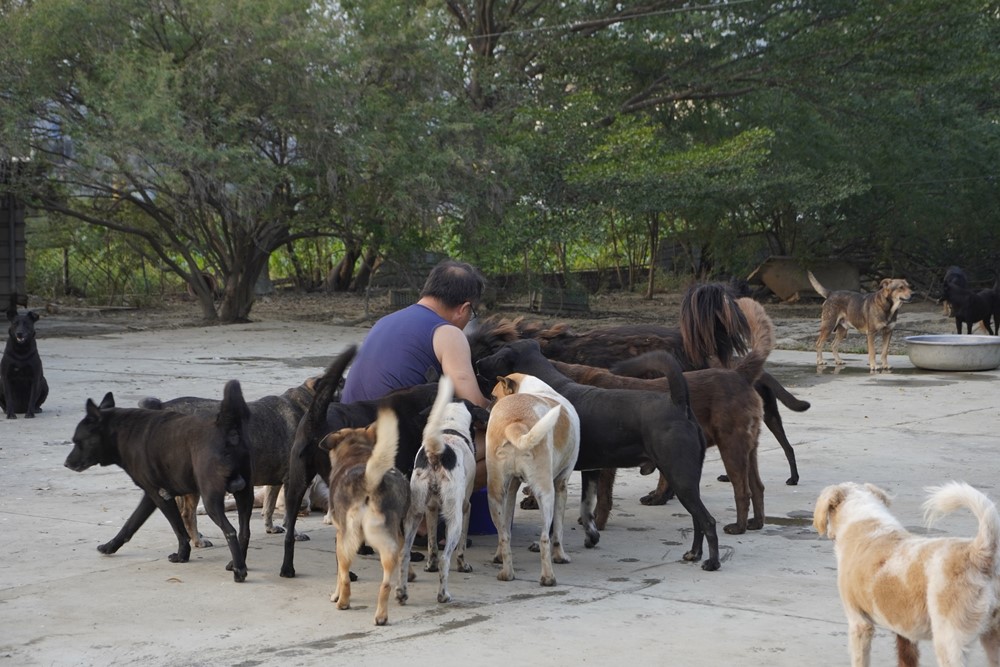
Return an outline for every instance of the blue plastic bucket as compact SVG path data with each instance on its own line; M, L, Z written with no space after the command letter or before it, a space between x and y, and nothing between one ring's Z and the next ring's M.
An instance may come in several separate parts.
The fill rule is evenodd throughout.
M489 510L487 493L485 489L472 492L471 503L469 529L469 534L474 535L493 535L497 533L496 527L493 523Z

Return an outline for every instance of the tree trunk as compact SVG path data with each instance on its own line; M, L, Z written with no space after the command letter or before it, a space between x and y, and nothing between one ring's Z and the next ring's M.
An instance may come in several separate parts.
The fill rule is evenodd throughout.
M327 291L343 292L349 289L354 276L354 272L360 253L360 249L354 246L345 248L345 253L343 257L328 275L324 286Z
M378 253L378 249L368 248L365 252L361 266L359 269L352 289L356 292L363 290L367 287L372 275L379 264Z
M644 299L653 299L654 284L660 235L660 213L650 213L647 219L648 244L650 252L649 259L649 268L646 293Z

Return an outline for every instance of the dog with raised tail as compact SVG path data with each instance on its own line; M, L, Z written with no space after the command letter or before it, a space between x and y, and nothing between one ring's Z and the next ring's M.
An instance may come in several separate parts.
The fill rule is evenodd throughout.
M497 578L502 581L514 580L511 545L511 525L517 493L522 482L529 486L537 499L542 518L539 546L542 570L539 584L551 587L557 583L552 563L569 563L570 559L563 549L563 518L567 501L567 483L576 463L580 447L580 420L575 407L552 387L536 377L520 373L515 373L499 378L492 395L497 399L490 413L486 436L487 489L490 514L498 532L498 548L493 562L503 564Z
M392 409L380 407L376 423L366 428L345 428L329 434L318 445L329 453L331 468L329 485L333 522L336 528L337 584L331 599L341 610L350 608L351 588L350 565L361 544L367 544L378 553L383 571L383 578L378 592L375 625L385 625L388 621L388 598L400 570L404 535L401 527L409 509L409 482L399 470L394 467L399 437L398 418Z
M438 394L428 416L421 447L416 454L410 481L410 508L405 520L405 538L397 598L402 603L408 599L407 585L410 575L410 554L419 525L426 515L429 536L427 561L423 569L428 572L439 572L438 603L451 602L448 582L452 555L456 555L458 572L471 572L472 568L465 558L465 554L476 468L475 453L475 433L477 426L484 429L489 417L488 411L467 401L453 401L454 385L448 376L442 376L438 385ZM434 536L440 514L444 516L446 530L444 553L439 555L437 540Z
M822 285L810 271L806 273L813 288L825 299L822 307L820 328L816 344L817 366L824 366L823 347L830 334L834 334L831 351L835 364L839 366L845 363L839 355L838 348L848 332L848 324L860 332L866 334L869 367L871 372L890 369L887 357L891 337L901 305L912 300L912 290L907 280L899 278L886 278L882 280L877 291L867 294L846 290L829 290ZM880 334L882 343L880 361L876 362L875 334Z
M834 540L838 567L838 587L849 625L850 652L853 666L867 666L870 661L870 647L876 624L895 632L899 665L917 667L919 659L917 641L932 638L937 661L942 666L964 665L966 649L978 636L991 666L1000 666L1000 515L991 500L968 484L956 482L930 488L924 511L928 526L942 516L965 506L978 518L978 532L974 538L932 537L911 534L889 511L889 494L875 485L848 482L824 488L817 500L813 519L816 530Z

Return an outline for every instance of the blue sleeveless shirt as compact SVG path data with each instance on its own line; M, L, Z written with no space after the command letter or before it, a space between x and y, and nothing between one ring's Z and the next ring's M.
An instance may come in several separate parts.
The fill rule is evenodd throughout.
M438 327L449 323L430 309L420 304L415 304L379 319L364 340L355 359L349 369L342 394L342 403L379 399L393 390L410 387L430 381L435 381L443 370L433 350L433 334Z

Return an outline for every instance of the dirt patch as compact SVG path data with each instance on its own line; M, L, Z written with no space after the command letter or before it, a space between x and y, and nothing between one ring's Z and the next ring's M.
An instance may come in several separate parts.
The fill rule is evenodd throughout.
M38 328L45 336L86 336L121 331L168 330L202 326L200 306L188 296L166 297L155 305L138 309L100 308L69 301L51 301L41 308L39 299L31 299L32 307L43 316ZM652 299L645 299L640 293L608 292L589 296L589 313L541 313L530 308L526 296L499 301L492 310L482 309L480 315L499 314L509 317L523 316L548 322L566 322L581 330L631 323L652 323L675 326L678 322L682 292L657 293ZM380 291L367 298L362 295L280 291L257 299L250 317L255 321L308 321L367 328L380 317L392 311L387 291ZM764 302L766 309L775 323L778 349L812 350L818 329L821 301L795 303ZM930 301L919 301L903 306L890 349L892 354L905 354L905 336L932 333L953 333L954 321L944 316L940 306ZM843 351L861 353L866 351L865 337L852 331L843 347Z

